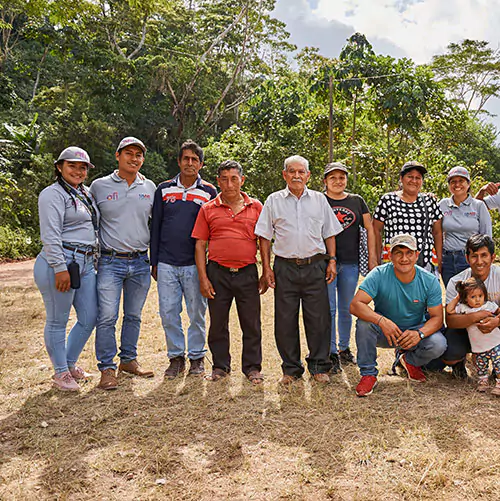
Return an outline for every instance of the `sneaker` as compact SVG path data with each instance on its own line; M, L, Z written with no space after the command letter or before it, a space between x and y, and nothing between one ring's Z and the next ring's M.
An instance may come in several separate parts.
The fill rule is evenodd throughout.
M80 367L78 366L72 366L74 367L69 367L69 371L74 379L77 381L81 380L85 380L93 376L91 375L93 374L88 373Z
M107 390L116 390L118 386L118 382L116 376L115 369L109 368L101 371L101 378L97 388Z
M202 358L194 360L190 360L190 364L189 375L201 375L205 372L204 363L204 357L202 357Z
M426 377L421 368L413 365L407 362L406 357L406 353L400 358L400 362L406 371L409 379L416 382L426 382Z
M329 370L330 374L337 374L341 372L342 368L340 364L340 360L339 355L335 353L331 353L329 358L331 359L332 365L331 369Z
M461 361L452 366L452 376L457 379L463 380L467 380L469 376L468 375L465 363L465 359Z
M356 388L356 393L358 397L365 397L371 395L374 389L378 385L377 376L362 376Z
M478 380L477 387L477 391L482 393L487 391L489 387L488 376L484 377L480 377Z
M165 370L164 377L167 379L175 379L178 375L183 373L185 369L185 359L181 356L170 359L170 363L169 367Z
M491 394L500 397L500 379L496 379L496 383L494 388L491 390Z
M340 350L339 354L342 364L348 365L349 364L356 365L356 360L354 356L351 352L349 348L346 349L341 351Z
M60 373L56 373L53 377L53 387L63 391L79 391L80 387L73 377L69 371L65 371Z

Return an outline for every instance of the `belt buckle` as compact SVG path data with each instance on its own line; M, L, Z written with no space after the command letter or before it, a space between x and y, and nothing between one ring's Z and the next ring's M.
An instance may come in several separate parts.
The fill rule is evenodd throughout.
M229 268L230 273L238 273L239 271L239 269L237 268Z

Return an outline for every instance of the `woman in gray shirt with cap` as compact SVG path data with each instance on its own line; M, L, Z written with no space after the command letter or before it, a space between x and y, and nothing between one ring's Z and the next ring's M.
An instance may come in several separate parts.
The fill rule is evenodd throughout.
M42 295L46 311L46 321L44 333L45 345L54 368L53 385L60 390L71 391L79 391L78 381L85 379L88 375L76 364L80 354L95 326L98 312L94 258L97 248L98 210L87 189L83 184L91 164L89 156L85 150L73 146L63 150L55 164L56 181L41 192L38 200L41 238L43 247L35 262L34 271L35 282ZM72 305L76 309L77 321L71 329L67 341L65 333Z
M445 287L453 276L469 267L465 254L465 250L467 239L474 234L485 234L492 237L492 226L490 214L484 202L474 199L470 194L471 179L467 168L458 166L451 169L447 176L449 190L452 196L441 200L439 206L443 214L442 223L444 236L442 266L442 277Z

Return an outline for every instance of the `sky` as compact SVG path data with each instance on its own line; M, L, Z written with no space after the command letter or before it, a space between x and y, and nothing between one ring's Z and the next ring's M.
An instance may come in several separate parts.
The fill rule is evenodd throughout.
M493 49L500 48L500 0L277 0L273 16L285 22L292 41L300 49L307 46L320 48L320 54L329 57L337 57L347 38L357 31L364 34L372 45L376 53L392 56L396 58L409 57L419 64L430 62L433 55L445 53L447 45L452 42L459 42L465 38L488 41ZM497 116L490 119L500 132L500 99L491 98L486 109Z

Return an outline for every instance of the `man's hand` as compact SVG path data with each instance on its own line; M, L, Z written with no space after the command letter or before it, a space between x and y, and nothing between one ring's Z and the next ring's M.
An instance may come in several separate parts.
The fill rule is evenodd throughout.
M402 333L398 326L396 324L386 317L382 317L379 323L379 325L390 346L394 346L395 347L399 345L399 339Z
M421 339L418 331L414 330L405 330L399 338L398 341L400 348L407 350L411 349L419 343Z
M480 331L484 334L488 334L494 329L499 326L500 322L499 318L495 316L491 316L493 317L486 318L478 322L477 325Z
M157 265L153 266L152 265L151 271L151 275L154 280L157 281Z
M216 293L209 279L205 278L206 279L200 279L200 291L203 297L207 298L208 299L214 299Z
M273 270L270 268L268 268L263 270L263 272L262 279L266 281L268 287L274 289L275 287L275 276Z
M66 292L70 290L70 276L68 270L56 273L55 274L55 285L56 289L60 292Z
M259 294L262 295L266 293L269 287L267 280L264 274L262 274L259 280Z
M332 283L335 279L337 275L337 271L336 264L335 260L330 260L327 267L326 272L326 281L328 284Z
M497 183L491 182L481 187L479 191L475 197L481 200L486 196L490 196L495 195L497 194L500 186L500 183Z

